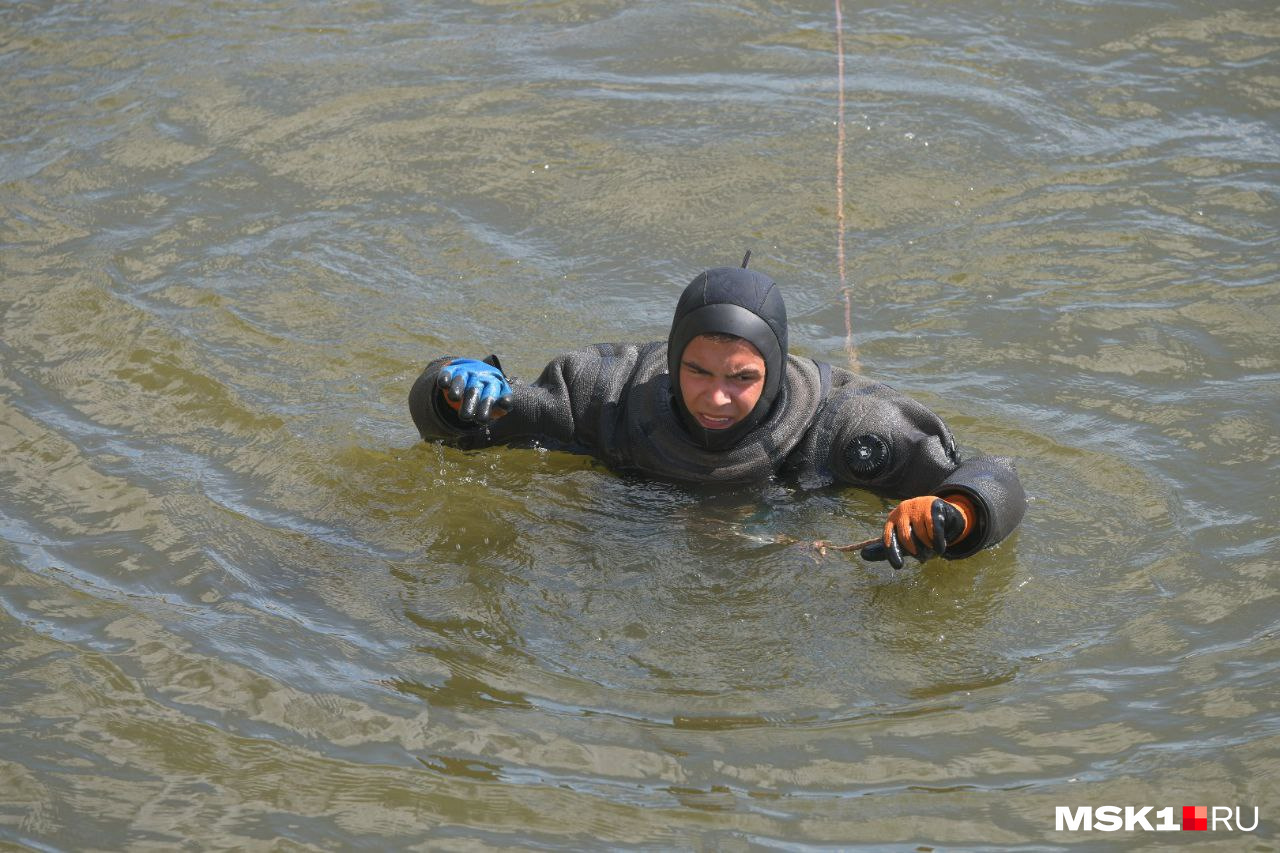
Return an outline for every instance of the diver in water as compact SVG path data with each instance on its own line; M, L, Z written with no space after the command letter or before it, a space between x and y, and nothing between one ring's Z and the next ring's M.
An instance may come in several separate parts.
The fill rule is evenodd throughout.
M674 481L740 483L788 475L807 487L846 483L901 502L890 512L880 541L861 550L864 560L887 560L896 570L904 565L904 552L922 561L934 553L950 559L963 558L1002 540L1019 524L1025 509L1025 494L1008 459L983 456L962 460L951 433L936 414L887 386L821 362L788 354L786 310L778 287L769 277L749 269L722 266L702 272L686 287L678 301L668 340L643 344L598 344L556 357L533 384L510 383L495 355L483 360L443 357L427 365L409 394L410 413L422 437L468 449L523 440L538 440L593 455L615 469Z

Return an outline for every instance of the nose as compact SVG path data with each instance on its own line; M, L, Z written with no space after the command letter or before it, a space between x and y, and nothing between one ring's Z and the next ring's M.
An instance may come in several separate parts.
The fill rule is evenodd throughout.
M711 401L715 406L722 407L731 404L732 400L731 396L723 385L717 384L713 389L711 395Z

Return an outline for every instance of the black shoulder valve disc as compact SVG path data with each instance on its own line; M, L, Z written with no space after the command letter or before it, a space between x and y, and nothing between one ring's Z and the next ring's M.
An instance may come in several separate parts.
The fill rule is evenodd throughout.
M844 453L845 463L852 472L865 479L872 479L884 472L889 467L891 452L887 442L876 434L866 434L853 439L846 447Z

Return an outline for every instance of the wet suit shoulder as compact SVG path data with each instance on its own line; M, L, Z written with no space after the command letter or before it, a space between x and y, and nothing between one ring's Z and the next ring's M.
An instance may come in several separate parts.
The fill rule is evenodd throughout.
M427 440L437 440L466 449L534 440L604 456L601 450L614 442L619 408L642 357L662 344L598 344L564 354L551 361L533 383L522 383L512 378L513 404L511 411L486 426L463 422L445 402L436 384L439 372L454 356L441 357L427 365L410 392L410 411L421 436ZM484 361L499 367L495 355Z
M886 385L838 368L832 368L829 387L812 426L788 466L822 482L838 482L861 487L884 497L899 499L930 494L944 497L959 493L970 497L980 510L977 529L945 555L950 558L966 557L1005 538L1020 522L1025 511L1025 495L1012 461L1004 457L976 456L963 460L952 435L941 419L921 404Z
M422 437L468 449L531 439L590 454L616 469L682 482L744 483L763 480L775 473L803 436L818 407L818 369L811 360L789 357L786 366L788 380L765 420L731 448L715 450L702 447L685 432L674 408L665 341L642 344L599 344L555 358L532 384L512 383L514 401L512 411L486 427L461 422L436 388L436 376L450 358L439 359L427 366L410 392L410 409Z

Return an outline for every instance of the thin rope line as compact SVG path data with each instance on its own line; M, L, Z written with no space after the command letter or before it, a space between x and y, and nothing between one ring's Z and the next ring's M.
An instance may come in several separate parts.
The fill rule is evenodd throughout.
M850 369L857 372L858 362L856 348L853 341L851 289L848 284L846 268L844 194L844 153L846 137L845 118L845 67L843 29L843 19L840 0L834 0L836 29L838 94L836 164L836 206L838 275L844 303L845 349Z

